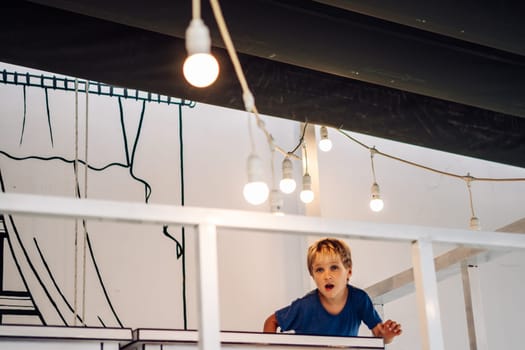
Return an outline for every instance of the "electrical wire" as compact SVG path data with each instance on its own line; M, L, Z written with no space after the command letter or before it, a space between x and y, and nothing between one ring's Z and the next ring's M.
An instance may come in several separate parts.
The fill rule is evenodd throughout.
M370 150L371 168L372 169L373 181L374 184L377 183L376 179L376 175L375 171L374 162L373 157L374 159L374 154L377 152L374 146Z
M443 175L465 180L473 181L512 182L525 181L525 178L498 178L476 177L469 175L461 175L449 172L444 171L430 167L417 163L398 157L385 153L380 151L374 147L371 147L365 144L348 134L344 130L338 129L340 133L352 141L369 150L374 150L374 153L409 165L433 172Z
M303 148L304 160L305 170L305 174L308 174L308 163L307 148L305 143L303 143Z
M201 17L201 5L200 1L202 0L192 0L192 19L200 19Z
M250 90L236 51L223 16L223 14L218 0L210 0L210 2L217 25L227 51L229 55L237 77L240 84L246 104L246 98L252 100L253 96ZM270 148L278 151L284 155L300 159L297 155L287 152L282 148L274 143L274 139L270 132L266 129L265 122L261 119L254 102L252 106L247 106L247 111L252 113L256 119L258 128L264 133Z
M304 142L304 138L308 124L306 121L303 126L303 129L299 140L297 144L292 150L287 153L287 155L294 155L294 154Z
M469 203L472 217L476 217L474 209L472 192L471 185L472 179L471 179L469 174L467 174L466 181L465 179L467 187L469 196Z

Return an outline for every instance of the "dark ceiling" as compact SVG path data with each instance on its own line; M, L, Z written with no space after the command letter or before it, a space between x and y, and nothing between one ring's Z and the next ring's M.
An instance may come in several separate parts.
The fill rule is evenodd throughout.
M441 1L432 3L415 0L370 1L320 0L221 0L221 6L259 111L264 114L335 127L440 150L521 167L525 167L525 23L521 18L524 9L520 1ZM220 78L211 88L199 89L189 86L180 73L185 54L184 33L191 17L191 0L150 0L146 1L104 0L41 0L37 1L3 1L0 7L0 61L156 93L239 109L243 107L240 88L225 50L208 2L202 1L203 18L212 33L213 49L221 67Z

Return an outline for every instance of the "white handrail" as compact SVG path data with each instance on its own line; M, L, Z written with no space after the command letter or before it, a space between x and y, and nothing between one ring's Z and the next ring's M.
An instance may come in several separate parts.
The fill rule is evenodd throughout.
M119 221L135 223L189 225L197 227L199 234L199 248L209 252L216 252L216 228L220 227L269 232L326 235L390 241L406 241L412 243L413 249L416 291L420 313L420 320L423 325L423 343L425 350L444 350L443 339L437 294L437 283L431 242L453 243L488 248L525 248L525 235L496 232L487 232L405 225L382 224L291 215L278 217L268 213L218 209L97 200L8 193L0 193L0 213L35 215L68 218L81 218L110 221ZM218 292L218 275L217 266L204 266L200 262L197 270L199 281L206 273L207 288L200 288L199 315L199 325L204 326L199 337L199 346L201 350L213 350L220 349L218 310L217 305L208 310L210 303L217 300Z
M292 215L281 217L261 212L167 205L89 199L9 193L0 193L0 212L8 214L22 214L70 218L81 218L122 222L197 226L204 223L212 224L218 227L280 233L311 234L330 235L374 240L411 242L422 238L441 243L450 243L492 248L525 248L525 235L518 235L510 233L442 228L409 225L385 224Z

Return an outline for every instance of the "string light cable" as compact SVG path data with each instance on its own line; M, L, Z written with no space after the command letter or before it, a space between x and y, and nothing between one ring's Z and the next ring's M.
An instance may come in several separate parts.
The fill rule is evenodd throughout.
M241 86L243 101L245 106L245 110L253 115L256 121L256 125L264 134L271 151L278 151L285 156L285 161L290 158L301 159L293 153L303 144L304 133L306 129L306 124L298 145L290 152L285 151L284 149L276 144L272 135L266 127L265 123L261 118L258 112L253 94L250 90L227 26L218 0L210 0L211 7L226 49L228 53L238 80ZM252 143L252 152L248 159L248 181L243 190L244 197L250 203L255 205L263 203L268 196L269 191L267 185L263 183L261 178L260 161L254 152L254 146ZM303 182L304 183L305 177L310 177L306 172ZM253 138L250 133L250 138L253 143ZM287 163L287 170L290 163Z
M261 118L256 107L254 97L250 90L245 76L232 40L230 35L218 0L210 0L210 2L218 28L235 71L238 80L241 86L243 99L246 111L251 112L255 118L257 126L264 134L271 148L274 148L285 156L290 156L297 159L301 159L294 154L286 151L281 147L275 144L273 137L266 127L265 123Z
M468 172L467 176L463 177L466 183L469 197L469 203L471 212L471 216L469 224L471 230L480 230L480 223L478 218L475 214L473 202L473 199L471 186L472 178Z
M469 195L469 204L471 213L470 228L474 230L480 230L479 219L475 214L473 203L471 185L473 181L488 182L524 182L525 178L499 178L477 177L471 176L469 172L467 175L462 175L444 171L427 166L388 154L380 151L373 147L367 145L353 137L346 132L340 129L337 130L348 139L364 148L368 149L371 153L371 159L376 154L380 155L405 164L442 175L460 179L466 182ZM375 182L375 172L373 166L373 160L372 162L372 166L374 178L374 184Z
M427 166L417 163L379 151L376 147L375 149L374 153L409 165L433 172L444 175L464 180L468 178L472 181L499 182L516 182L525 181L525 178L498 178L476 177L469 175L461 175L444 171ZM373 148L361 142L344 131L340 129L337 129L340 133L352 141L369 150Z

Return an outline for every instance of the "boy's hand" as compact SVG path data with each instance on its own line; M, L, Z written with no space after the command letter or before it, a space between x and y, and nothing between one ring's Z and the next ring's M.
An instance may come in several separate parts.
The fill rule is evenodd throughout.
M395 336L399 336L402 332L401 325L394 321L389 319L383 323L380 323L372 330L375 336L383 337L386 344L391 342Z

